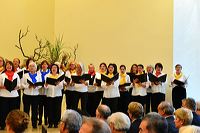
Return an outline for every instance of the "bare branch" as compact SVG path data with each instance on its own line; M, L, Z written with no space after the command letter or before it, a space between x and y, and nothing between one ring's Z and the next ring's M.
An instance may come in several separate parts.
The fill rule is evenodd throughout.
M25 33L22 33L22 31L20 28L18 39L18 44L20 45L14 45L19 49L20 49L22 53L25 58L29 58L29 56L25 55L25 53L22 46L21 40L28 34L29 30L28 26Z

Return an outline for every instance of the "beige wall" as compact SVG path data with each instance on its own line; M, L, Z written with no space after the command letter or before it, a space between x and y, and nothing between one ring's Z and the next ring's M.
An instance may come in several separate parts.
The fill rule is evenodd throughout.
M66 49L69 46L73 47L77 43L79 44L78 53L78 60L85 64L94 63L96 67L101 62L123 64L127 65L128 71L133 63L141 63L145 65L150 64L154 64L157 62L162 62L164 66L164 72L169 74L172 72L173 52L173 46L172 42L173 32L173 0L128 0L124 1L120 0L43 0L7 0L5 1L1 0L0 9L1 20L0 23L0 34L1 38L0 41L1 46L0 53L1 56L11 59L16 56L22 58L21 54L14 46L17 42L19 29L23 27L24 31L28 25L30 28L31 32L24 42L26 50L30 55L30 49L34 48L35 42L34 35L35 33L41 37L53 40L56 36L63 35Z
M0 15L1 19L0 24L0 44L1 46L0 51L0 55L11 60L15 57L19 57L19 58L23 59L21 53L15 46L18 42L18 34L20 29L23 29L23 31L26 31L27 26L29 26L30 32L28 35L23 41L24 48L27 54L27 55L31 55L33 52L32 53L33 48L37 47L37 43L35 39L35 34L44 39L50 39L50 40L54 38L54 0L1 0L0 9Z

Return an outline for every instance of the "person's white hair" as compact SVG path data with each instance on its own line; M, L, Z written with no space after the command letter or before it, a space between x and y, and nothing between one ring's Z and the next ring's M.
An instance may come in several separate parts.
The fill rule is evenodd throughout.
M69 109L65 111L62 117L61 121L65 123L65 130L66 128L69 132L73 132L77 131L75 132L79 131L80 128L82 124L82 118L80 114L76 111Z
M34 65L34 66L36 69L37 71L37 64L35 62L31 61L28 66L33 65Z
M131 125L129 117L125 114L121 112L117 112L115 113L114 113L110 116L109 116L107 121L109 125L112 124L113 124L115 130L120 131L128 131L130 127L130 123Z

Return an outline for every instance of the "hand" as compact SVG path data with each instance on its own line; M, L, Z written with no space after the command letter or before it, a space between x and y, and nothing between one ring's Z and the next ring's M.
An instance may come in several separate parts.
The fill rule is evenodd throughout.
M6 89L6 87L4 86L0 86L0 89Z

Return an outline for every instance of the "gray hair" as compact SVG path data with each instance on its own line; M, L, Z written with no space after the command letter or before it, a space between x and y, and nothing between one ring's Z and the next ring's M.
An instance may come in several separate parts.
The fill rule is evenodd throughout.
M71 109L67 110L66 110L63 115L61 121L65 123L65 129L66 129L70 132L78 132L82 124L82 119L81 115L77 112L73 110L69 110Z
M162 101L158 106L158 108L162 110L166 115L173 115L174 111L174 107L168 102L166 101Z
M106 105L101 104L101 105L98 106L97 110L101 116L102 117L105 119L106 119L111 115L111 111L109 107Z
M155 133L168 133L168 124L165 118L160 115L159 114L155 112L150 112L152 113L148 113L142 120L143 121L147 121L147 123L148 123L146 128L147 128L148 131L151 131Z
M120 131L128 131L130 127L130 123L131 125L129 117L125 114L121 112L117 112L115 113L114 113L110 116L108 117L108 121L107 119L109 125L112 124L113 124L115 130Z

